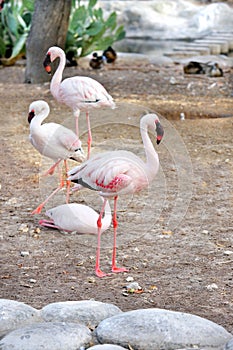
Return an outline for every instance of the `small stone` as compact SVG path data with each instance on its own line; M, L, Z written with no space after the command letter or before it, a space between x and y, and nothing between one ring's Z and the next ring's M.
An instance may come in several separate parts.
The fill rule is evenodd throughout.
M23 223L23 224L20 225L19 230L20 232L24 232L25 233L29 231L28 225Z
M171 77L169 82L171 82L169 83L173 85L177 84L177 82L175 78L173 77Z
M22 257L29 256L29 252L27 251L21 251L20 254Z
M31 283L36 283L38 281L36 279L32 279L32 278L28 281Z
M228 157L226 160L225 158L225 163L229 163L230 161L230 159Z
M183 120L181 121L185 120L185 115L182 111L182 113L180 113L180 120Z
M223 254L225 255L229 255L228 256L232 254L233 254L233 251L227 250L226 252L225 250Z
M202 234L208 234L210 232L208 230L204 230L203 229Z
M206 286L207 290L212 291L218 289L218 287L216 283L212 283L212 284Z
M128 276L126 279L127 282L133 282L134 280L135 279L131 276Z

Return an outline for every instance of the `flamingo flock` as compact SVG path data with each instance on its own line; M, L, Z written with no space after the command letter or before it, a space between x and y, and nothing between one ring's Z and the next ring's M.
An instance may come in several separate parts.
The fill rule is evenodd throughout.
M30 125L30 131L29 140L39 153L53 160L55 162L44 175L52 175L58 167L60 180L59 185L31 214L39 214L50 198L66 185L67 189L66 198L66 203L45 211L50 220L44 219L39 221L40 225L44 227L54 228L69 232L76 231L81 234L97 234L97 242L95 272L98 277L110 275L102 271L100 266L101 234L109 228L112 220L114 234L113 239L112 261L111 272L116 273L129 271L124 267L118 267L116 263L117 239L117 201L119 196L136 193L147 187L154 179L159 169L159 158L149 135L149 131L156 133L157 145L161 142L164 132L158 116L154 114L146 114L140 118L140 131L146 158L145 162L133 153L125 150L110 151L91 155L92 136L89 115L90 109L105 107L116 108L112 97L99 82L91 78L79 76L68 78L62 81L62 76L65 65L65 53L61 48L53 46L48 49L43 65L47 72L51 74L51 63L59 57L59 65L52 78L50 86L50 90L53 96L57 101L67 105L72 109L76 122L76 134L71 130L57 123L43 123L48 116L50 111L48 103L42 100L32 102L29 107L28 121ZM84 188L97 193L103 200L99 213L88 206L77 203L69 203L69 197L71 182L75 184L72 188L73 193ZM81 111L85 111L88 131L88 145L87 156L85 159L81 142L79 138L79 117ZM68 158L80 163L69 171L67 163ZM63 162L65 167L66 177L65 183L59 166ZM113 199L113 216L108 202Z

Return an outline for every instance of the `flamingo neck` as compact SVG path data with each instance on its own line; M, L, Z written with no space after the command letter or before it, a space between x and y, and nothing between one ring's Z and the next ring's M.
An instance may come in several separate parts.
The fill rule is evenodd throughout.
M143 143L146 156L146 170L149 183L154 178L157 173L159 169L159 158L157 152L156 152L153 144L148 134L148 123L147 123L143 121L142 120L140 129L141 131L141 135Z
M50 89L53 96L57 99L59 98L59 94L60 84L62 80L62 76L65 66L66 62L66 58L64 52L60 51L57 53L57 57L59 57L59 63L58 67L55 72L51 81Z

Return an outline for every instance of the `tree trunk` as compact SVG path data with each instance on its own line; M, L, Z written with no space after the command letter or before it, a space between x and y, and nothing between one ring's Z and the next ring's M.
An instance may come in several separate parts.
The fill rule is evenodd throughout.
M35 10L33 15L31 28L26 45L26 55L27 59L26 63L25 82L28 83L40 83L48 81L48 76L43 67L43 61L47 51L50 46L58 46L64 49L68 27L71 8L71 0L36 0L35 5Z

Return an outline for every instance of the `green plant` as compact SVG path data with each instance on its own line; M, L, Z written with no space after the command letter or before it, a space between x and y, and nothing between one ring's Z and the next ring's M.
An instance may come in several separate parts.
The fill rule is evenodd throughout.
M69 26L66 43L66 52L73 51L77 57L82 57L87 55L96 50L103 50L110 46L115 42L125 38L124 26L117 26L117 16L115 12L112 12L105 20L102 8L96 8L97 0L89 0L88 5L82 5L80 0L77 1L73 0L72 8L70 18Z
M2 64L12 64L20 57L25 54L26 48L25 46L27 37L30 30L31 21L32 15L34 8L34 0L11 0L5 3L0 15L0 56Z
M65 52L74 52L75 57L83 57L96 50L103 50L110 46L116 41L123 39L125 36L125 32L123 26L117 27L117 17L115 12L111 13L106 20L104 17L102 8L96 8L97 0L89 0L88 5L82 5L80 0L73 0L68 31L67 35ZM0 14L0 60L2 64L7 65L14 64L16 60L26 54L26 41L30 30L33 11L34 11L34 0L9 0L4 2L4 6Z

